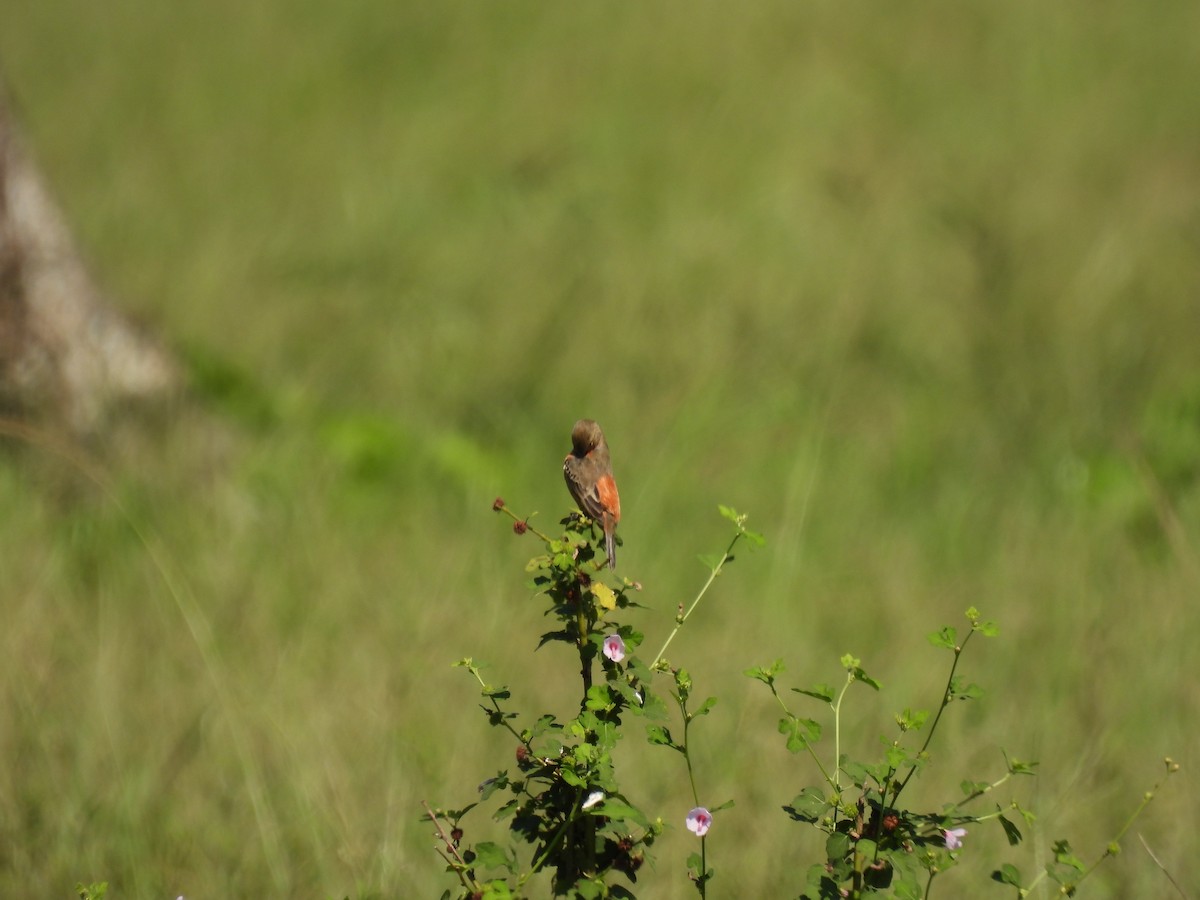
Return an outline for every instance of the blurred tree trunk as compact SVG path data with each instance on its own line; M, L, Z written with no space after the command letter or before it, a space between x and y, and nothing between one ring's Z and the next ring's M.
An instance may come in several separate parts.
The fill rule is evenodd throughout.
M177 366L163 347L113 308L90 278L68 229L19 133L4 88L0 84L0 415L16 416L59 425L79 434L97 430L114 411L132 402L152 400L173 393L180 380Z

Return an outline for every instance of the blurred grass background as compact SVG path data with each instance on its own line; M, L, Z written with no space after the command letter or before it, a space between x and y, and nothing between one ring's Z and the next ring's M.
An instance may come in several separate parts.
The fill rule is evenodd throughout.
M16 2L5 6L0 62L37 153L102 283L180 351L203 403L180 408L151 441L115 431L93 445L107 490L45 446L9 449L0 468L0 686L0 896L69 896L76 881L110 881L112 897L430 897L449 885L418 815L420 800L462 806L513 750L477 713L471 680L448 664L465 654L489 661L526 711L571 712L562 650L532 651L543 623L521 567L535 549L489 511L494 495L551 523L570 507L558 468L576 417L599 418L611 441L624 507L622 572L646 585L638 626L655 647L704 575L693 556L725 545L719 501L749 513L769 548L740 558L672 649L719 705L699 731L698 777L712 803L735 798L713 833L714 897L791 896L819 851L778 809L817 775L782 747L770 698L739 672L782 656L796 685L837 678L837 656L851 650L885 686L880 697L858 695L846 726L852 746L869 754L899 708L935 706L947 663L923 638L973 604L1002 624L1001 638L972 647L964 672L990 692L947 718L934 767L915 784L930 805L1002 770L999 746L1045 770L1018 791L1042 816L1019 851L980 828L943 896L1002 894L985 876L1003 860L1034 872L1051 840L1066 836L1086 859L1100 854L1172 754L1185 767L1136 828L1182 885L1200 884L1191 821L1200 762L1200 556L1200 8L1193 3L918 4L602 5L181 2ZM691 804L681 766L633 737L625 747L631 798L678 826ZM1168 883L1133 835L1084 892L1095 897L1169 896ZM647 897L689 897L682 863L694 839L676 826L638 882Z

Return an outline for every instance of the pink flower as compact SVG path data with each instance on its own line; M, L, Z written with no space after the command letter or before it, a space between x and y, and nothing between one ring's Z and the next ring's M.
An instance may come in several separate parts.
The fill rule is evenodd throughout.
M625 658L625 643L619 634L612 634L605 638L603 644L603 652L606 657L614 662L620 663Z
M698 836L703 837L708 831L712 823L712 815L705 807L695 807L687 814L686 824L687 828Z
M959 849L962 845L962 838L968 833L965 828L943 830L945 841L945 845L948 850L954 850Z

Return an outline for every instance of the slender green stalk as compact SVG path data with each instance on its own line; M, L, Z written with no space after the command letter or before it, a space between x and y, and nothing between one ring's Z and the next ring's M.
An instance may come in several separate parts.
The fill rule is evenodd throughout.
M931 742L939 722L950 701L950 694L959 661L962 653L967 643L975 632L972 629L954 649L954 659L949 672L938 711L926 734L926 738L917 754L918 759L924 755ZM904 779L894 790L892 797L892 805L896 803L900 795L917 770L915 763L910 769Z
M835 732L835 748L834 771L833 788L840 794L840 761L841 757L840 750L840 710L843 699L850 686L855 681L854 675L850 674L833 707Z
M539 858L535 860L529 871L519 878L517 885L519 887L540 870L554 850L562 840L567 830L576 820L580 811L583 794L583 788L577 788L575 800L572 805L572 811L564 820L552 839L547 844Z
M1165 780L1178 769L1178 765L1168 762L1168 770L1152 788L1144 794L1141 802L1135 809L1117 834L1107 846L1104 853L1093 862L1080 876L1076 883L1081 882L1092 873L1103 860L1109 856L1115 856L1119 851L1119 844L1134 823L1153 799Z
M961 800L956 802L945 811L947 815L952 814L966 804L996 789L1012 778L1014 772L1010 771L1000 778L984 787L973 792ZM985 821L989 819L998 817L1003 812L997 812L973 817L975 821Z
M694 776L694 771L688 745L688 736L690 725L690 718L687 713L683 703L681 701L681 707L683 707L684 718L683 731L683 747L686 766L693 795L693 801L695 806L699 806L699 798Z
M1120 851L1120 842L1138 818L1154 798L1166 780L1181 767L1169 757L1165 759L1166 771L1149 791L1144 794L1141 802L1135 809L1118 833L1107 845L1104 852L1088 867L1081 874L1071 887L1076 888L1085 879L1108 857L1117 855ZM1023 896L1028 895L1039 882L1049 874L1044 868L1023 891Z
M685 612L681 612L676 619L676 624L661 648L655 656L654 661L650 668L655 669L661 661L674 638L722 570L724 566L732 557L733 550L739 540L744 536L740 530L733 538L718 563L712 568L709 577Z
M811 742L805 740L805 748L816 765L826 783L835 790L838 790L837 785L834 780L829 775L818 756L813 749ZM777 701L786 715L790 717L792 714L786 705L775 687L773 681L768 685Z
M684 731L683 744L685 760L693 795L694 806L700 806L699 798L694 776L694 771L688 743L688 736L691 718L687 713L685 702L681 701L681 708L684 714ZM707 870L706 855L706 835L701 837L701 856L700 877L698 881L698 888L701 898L706 897Z

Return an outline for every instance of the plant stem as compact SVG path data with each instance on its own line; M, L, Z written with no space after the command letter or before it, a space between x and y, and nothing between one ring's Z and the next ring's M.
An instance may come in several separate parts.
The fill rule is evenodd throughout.
M823 778L828 785L835 790L838 790L836 783L828 774L820 759L812 748L811 742L805 740L805 748L818 768ZM790 711L779 694L773 682L768 684L775 698L786 715L791 717L792 715Z
M1075 888L1097 868L1104 859L1115 854L1121 840L1148 805L1168 778L1180 767L1169 758L1166 761L1167 771L1155 784L1152 789L1144 794L1141 802L1112 841L1110 841L1104 852L1074 881ZM1027 896L1039 882L1050 873L1048 865L1024 890L1023 896Z
M581 709L586 705L587 695L592 686L592 658L588 653L588 637L590 633L590 624L584 599L581 595L577 601L578 605L576 616L577 634L577 646L579 654L581 667L580 672L584 690L581 705Z
M918 759L923 756L930 744L939 722L950 701L950 693L957 667L963 650L975 631L971 630L954 649L954 658L942 696L938 711L928 731L924 742L916 755ZM917 765L913 764L902 782L893 790L892 805L896 804L900 795L917 770Z
M835 752L833 788L840 793L840 709L844 696L855 679L853 674L850 674L838 697L836 702L833 706L835 730Z
M547 844L541 856L534 862L529 871L518 879L517 886L520 887L542 868L553 851L561 841L567 830L576 820L581 809L583 794L583 788L577 788L575 800L572 804L571 812L564 820L552 839Z
M662 647L655 656L654 661L650 668L655 669L661 661L669 646L684 623L694 610L721 571L723 567L732 557L732 552L739 539L743 536L740 531L734 536L719 562L713 567L707 580L686 611L677 616L675 627L668 636Z
M981 789L975 791L966 797L950 806L946 811L947 815L951 814L959 809L966 804L994 790L1011 779L1013 773L1010 771L1000 778ZM977 821L982 821L999 816L1001 812L973 817Z
M506 506L501 506L498 511L503 512L515 521L523 524L526 530L535 535L548 545L552 542L552 539L548 536L529 524L529 517L523 519L515 514Z
M421 800L422 804L435 827L438 837L449 852L449 855L440 848L436 848L438 852L452 869L457 873L463 886L473 892L478 891L480 886L467 876L468 865L458 851L452 840L445 832L438 817L426 800Z

